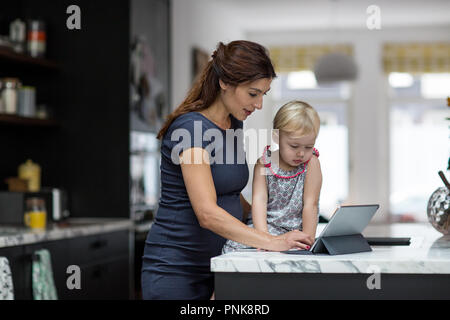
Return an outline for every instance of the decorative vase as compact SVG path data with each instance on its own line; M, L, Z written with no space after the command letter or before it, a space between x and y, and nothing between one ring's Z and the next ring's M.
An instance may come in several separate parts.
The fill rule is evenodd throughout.
M427 211L428 220L436 230L444 234L445 235L450 234L450 190L445 187L441 187L434 191L430 198L428 202Z

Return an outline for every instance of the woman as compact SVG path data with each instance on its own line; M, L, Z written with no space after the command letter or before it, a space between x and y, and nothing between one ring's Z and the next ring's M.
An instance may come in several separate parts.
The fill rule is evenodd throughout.
M258 44L247 41L234 41L226 45L220 43L199 79L179 107L170 115L158 135L161 140L161 196L155 221L148 235L144 251L142 273L143 299L209 299L214 290L214 279L210 269L210 259L219 254L227 238L254 247L276 251L298 248L304 249L313 242L308 235L297 230L278 236L251 228L241 222L251 207L241 194L249 176L247 163L237 160L243 153L243 146L227 141L227 130L242 130L243 122L255 109L262 109L262 97L270 88L271 81L276 75L265 48ZM222 134L213 140L217 148L211 151L209 139L204 139L203 132L213 130ZM182 142L183 148L180 149L180 137L184 138ZM216 161L210 161L213 155Z

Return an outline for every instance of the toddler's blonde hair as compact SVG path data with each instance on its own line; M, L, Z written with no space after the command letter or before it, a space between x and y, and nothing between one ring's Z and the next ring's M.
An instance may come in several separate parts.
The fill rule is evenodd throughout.
M285 104L279 109L273 121L273 128L282 131L290 133L296 131L300 131L302 135L307 135L313 133L317 137L320 127L320 118L316 110L306 102L300 101L292 101Z

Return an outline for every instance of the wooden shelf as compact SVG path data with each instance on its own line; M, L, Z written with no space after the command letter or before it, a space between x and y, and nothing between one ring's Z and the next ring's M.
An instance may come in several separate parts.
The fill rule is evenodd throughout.
M0 125L9 125L32 126L51 127L55 127L59 126L58 122L52 119L43 119L26 117L15 115L4 114L0 114Z
M55 62L44 58L35 58L26 54L16 53L11 49L3 47L0 47L0 61L5 62L10 62L18 64L24 64L41 67L49 69L58 69L59 65Z

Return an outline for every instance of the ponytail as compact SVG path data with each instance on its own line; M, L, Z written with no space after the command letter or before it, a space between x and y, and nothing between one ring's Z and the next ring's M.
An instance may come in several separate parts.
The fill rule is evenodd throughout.
M186 113L194 111L200 111L209 107L217 98L220 92L219 78L225 83L231 85L236 86L242 83L253 81L263 78L276 78L275 72L267 51L264 47L254 42L240 40L231 42L226 45L220 42L212 55L212 59L207 64L201 75L192 87L184 101L168 116L163 126L157 135L157 139L162 139L173 121L178 117Z

